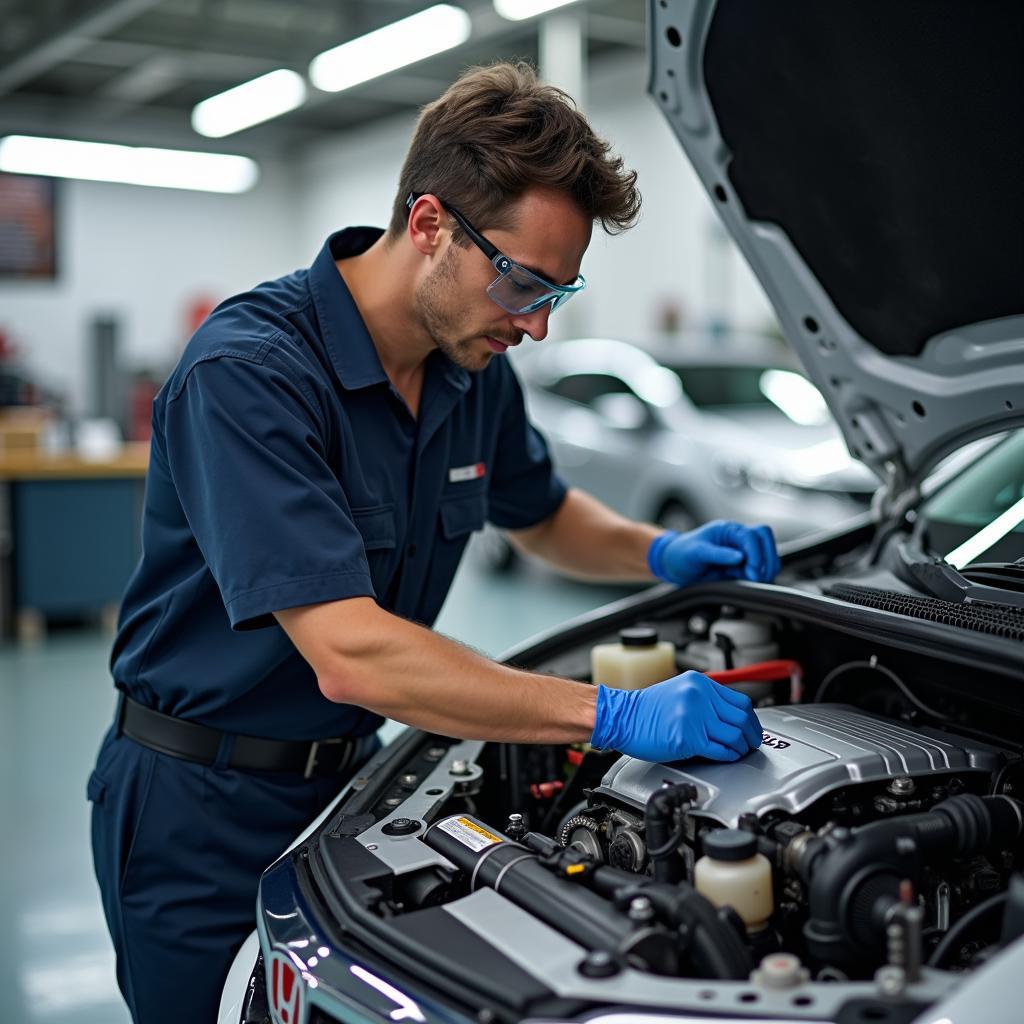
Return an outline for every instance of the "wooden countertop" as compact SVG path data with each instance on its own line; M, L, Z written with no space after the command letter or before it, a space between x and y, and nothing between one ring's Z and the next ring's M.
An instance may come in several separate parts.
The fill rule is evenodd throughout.
M0 452L0 480L89 479L145 477L150 452L148 442L126 443L117 455L105 460L85 460L72 453L53 455L38 451L22 451Z

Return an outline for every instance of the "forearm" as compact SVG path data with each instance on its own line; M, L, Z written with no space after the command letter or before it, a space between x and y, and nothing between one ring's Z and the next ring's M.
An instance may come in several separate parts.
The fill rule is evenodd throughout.
M652 578L645 558L651 541L664 531L652 525L639 523L621 516L587 493L572 488L557 511L547 520L534 528L509 533L516 546L543 559L566 574L588 579L648 581Z
M594 726L596 689L586 684L531 673L501 665L438 634L380 610L372 600L360 598L280 612L277 617L316 672L321 689L332 701L351 703L424 730L465 738L515 742L564 743L589 740Z

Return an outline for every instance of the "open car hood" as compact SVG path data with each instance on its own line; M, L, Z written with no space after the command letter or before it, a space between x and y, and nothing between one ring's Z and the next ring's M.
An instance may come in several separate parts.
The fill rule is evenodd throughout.
M650 93L666 116L726 224L772 301L787 338L827 400L852 453L889 483L891 497L908 490L943 456L974 439L1024 421L1024 4L982 0L862 0L762 2L758 0L650 0Z

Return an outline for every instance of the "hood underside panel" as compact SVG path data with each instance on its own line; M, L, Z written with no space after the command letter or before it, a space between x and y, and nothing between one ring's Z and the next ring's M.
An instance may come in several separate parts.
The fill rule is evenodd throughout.
M950 4L924 0L858 0L854 2L723 0L714 13L704 52L705 80L722 136L732 155L727 173L749 219L780 224L849 325L887 355L918 355L929 338L958 327L1024 312L1024 39L1024 5L1003 0Z
M764 287L790 343L829 403L852 454L892 483L893 493L920 480L943 456L974 439L1024 423L1024 62L1024 4L992 0L793 0L772 4L751 0L650 0L651 91L715 204L716 210Z

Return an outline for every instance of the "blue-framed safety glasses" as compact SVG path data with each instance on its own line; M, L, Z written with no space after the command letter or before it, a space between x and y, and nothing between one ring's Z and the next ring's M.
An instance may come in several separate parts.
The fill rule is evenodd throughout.
M475 229L459 211L441 199L442 204L472 241L484 254L498 273L498 277L486 288L487 294L495 303L509 314L520 315L532 313L550 303L552 313L587 285L581 274L569 285L558 285L509 258ZM410 193L405 204L410 208L423 193Z

